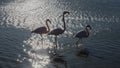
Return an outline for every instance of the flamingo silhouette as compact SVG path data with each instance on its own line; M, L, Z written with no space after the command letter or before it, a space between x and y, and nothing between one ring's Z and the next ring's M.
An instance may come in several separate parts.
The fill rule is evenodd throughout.
M78 44L79 40L81 39L82 41L82 38L88 38L89 36L89 30L91 30L92 29L90 25L87 25L85 28L85 30L78 33L77 33L75 37L80 39L75 43ZM88 30L88 28L89 28L89 29Z
M40 27L36 29L31 32L32 33L40 34L40 36L42 37L42 41L43 39L42 34L46 34L51 31L50 30L50 29L48 25L48 21L50 23L52 22L48 19L46 19L46 23L47 29L45 26L41 27Z
M70 12L66 11L64 11L62 16L63 16L62 20L64 25L64 28L63 29L59 28L57 28L53 30L49 33L47 34L50 35L55 35L55 39L56 47L57 50L57 36L61 34L63 34L66 29L65 18L64 18L66 14L70 14Z

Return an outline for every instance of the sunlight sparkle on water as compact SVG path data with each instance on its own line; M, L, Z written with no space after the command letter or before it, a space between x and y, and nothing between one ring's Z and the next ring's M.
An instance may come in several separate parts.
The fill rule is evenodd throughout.
M11 3L5 6L5 12L7 13L6 17L3 18L4 21L4 19L6 20L6 24L9 24L15 26L17 28L24 28L30 30L34 29L38 27L45 25L42 23L45 22L44 20L46 20L47 16L50 16L50 14L53 15L51 14L53 13L49 13L48 9L49 10L50 8L50 11L54 11L54 10L49 7L52 7L45 4L46 2L47 4L47 0L43 1L43 0L38 1L40 0L28 0L30 1L24 0L23 2L17 1L19 2L15 1L14 3ZM28 40L24 40L23 43L27 45L22 45L24 49L23 50L24 52L28 54L30 58L23 57L23 59L21 59L21 55L18 55L18 59L15 60L22 63L24 60L28 60L31 64L33 67L34 68L43 68L48 66L52 68L54 68L50 63L50 61L49 56L47 52L47 48L51 45L53 44L47 40L46 41L46 37L44 41L46 43L44 44L41 43L41 39L40 35L31 35L31 36ZM28 50L25 47L27 46L31 46L32 49ZM44 25L42 25L40 24L42 24Z

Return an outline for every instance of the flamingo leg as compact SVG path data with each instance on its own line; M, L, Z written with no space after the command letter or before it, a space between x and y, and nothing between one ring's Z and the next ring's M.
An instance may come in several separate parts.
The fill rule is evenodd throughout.
M42 43L43 45L43 38L42 34L40 34ZM43 46L42 47L43 49Z
M76 47L78 47L78 46L80 39L78 39L76 43Z
M57 50L57 36L55 36L55 40L56 48Z
M55 53L57 49L57 36L55 36Z

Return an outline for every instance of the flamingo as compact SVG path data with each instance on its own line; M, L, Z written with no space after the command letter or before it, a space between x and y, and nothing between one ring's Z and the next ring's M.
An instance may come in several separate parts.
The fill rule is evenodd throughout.
M48 19L46 19L46 26L48 27L42 26L44 27L40 27L36 29L31 32L32 33L40 34L40 35L42 38L43 40L42 34L46 34L51 31L50 30L50 29L48 25L48 21L51 25L51 21Z
M86 29L76 34L75 38L79 38L79 39L76 43L77 45L80 39L84 38L88 38L89 36L89 30L91 30L92 29L90 25L88 25L84 28ZM88 28L89 28L89 29L88 30Z
M66 29L65 18L64 18L66 14L70 14L70 12L66 11L64 11L62 16L63 16L62 20L64 25L64 28L63 29L59 28L57 28L53 30L49 33L47 34L50 35L55 35L55 39L56 47L57 50L57 36L61 34L63 34Z

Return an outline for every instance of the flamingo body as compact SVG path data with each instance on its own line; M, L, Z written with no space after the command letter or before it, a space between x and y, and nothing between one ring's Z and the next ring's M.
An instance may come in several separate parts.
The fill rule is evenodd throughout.
M47 34L50 35L55 35L56 36L61 34L65 31L60 28L58 28L53 30L49 33Z
M85 31L82 31L78 33L75 37L82 39L83 38L87 38L89 35L90 34Z
M80 39L89 37L89 32L88 27L91 31L91 26L89 25L87 25L85 29L86 30L80 31L82 32L77 33L75 37L79 38Z
M32 33L41 34L46 34L48 32L46 27L41 27L39 28L38 28L33 31L32 32Z
M46 19L46 26L48 27L43 26L44 27L40 27L36 29L31 32L32 33L40 34L40 35L48 33L50 30L49 26L48 26L48 22L52 23L51 22L49 19ZM47 29L48 28L48 31Z
M86 30L80 31L82 32L77 33L75 37L80 39L75 43L78 44L79 40L81 39L82 41L82 38L88 38L89 36L89 32L88 27L91 31L91 26L89 25L87 25L85 29Z

